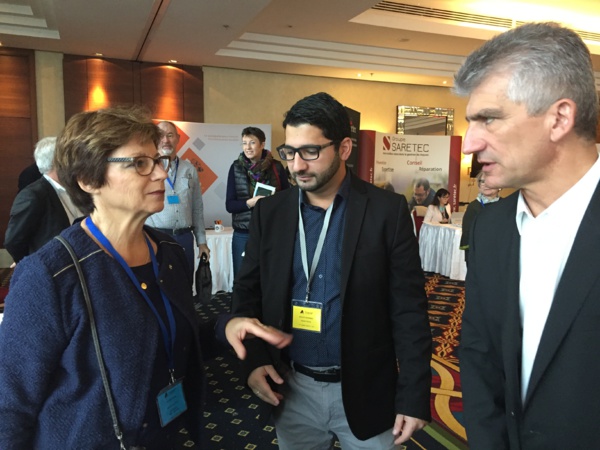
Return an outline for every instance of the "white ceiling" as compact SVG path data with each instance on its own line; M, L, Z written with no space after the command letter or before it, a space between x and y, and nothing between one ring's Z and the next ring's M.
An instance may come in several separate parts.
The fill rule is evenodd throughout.
M223 67L272 72L442 86L452 85L452 76L465 56L492 36L522 21L556 20L585 33L600 81L600 35L595 32L600 22L600 0L398 0L377 2L370 0L0 0L0 40L4 46L91 56L101 52L107 58L160 63L176 60L178 64Z

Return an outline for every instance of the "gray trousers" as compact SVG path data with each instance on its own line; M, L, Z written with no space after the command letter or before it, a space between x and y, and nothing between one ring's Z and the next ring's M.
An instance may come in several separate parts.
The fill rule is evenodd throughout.
M274 409L274 417L278 441L280 450L328 450L333 449L336 435L343 450L393 450L397 448L393 443L394 439L391 429L365 441L358 440L351 431L347 421L342 402L341 383L330 383L318 382L307 376L290 370L286 376L284 385L278 388L284 398L278 407Z

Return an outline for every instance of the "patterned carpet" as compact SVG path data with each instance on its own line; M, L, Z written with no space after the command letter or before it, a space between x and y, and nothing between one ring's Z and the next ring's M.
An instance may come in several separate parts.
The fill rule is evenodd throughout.
M433 340L432 365L432 386L431 405L433 421L428 427L435 431L439 432L440 441L445 440L446 449L468 449L462 413L462 397L459 373L457 350L461 327L461 320L465 302L464 287L464 281L451 280L438 274L426 273L427 277L426 290L428 298L428 305L429 317Z
M462 416L462 400L459 377L458 358L456 352L460 330L461 318L464 307L464 282L449 279L433 273L426 273L429 317L433 338L431 407L433 422L415 435L401 450L468 450ZM251 450L278 449L275 427L263 410L264 404L255 397L246 386L242 378L238 360L232 352L227 351L215 359L206 362L207 380L207 401L204 414L203 441L199 447L190 441L182 444L181 448L213 450ZM219 292L209 305L196 305L201 320L207 320L217 314L229 311L231 293ZM0 272L0 287L6 287L12 271ZM0 298L0 312L4 309ZM338 442L335 448L341 448Z
M432 367L433 382L431 401L434 421L412 439L404 448L408 450L463 450L468 448L462 423L462 407L456 346L460 330L460 320L464 306L464 282L452 280L428 272L426 288L429 300L429 314L434 343ZM207 403L204 415L204 438L200 448L210 450L235 450L278 449L275 429L262 410L263 404L249 391L240 375L239 363L232 353L227 352L216 359L206 363L207 375ZM198 305L197 310L203 320L219 313L230 309L230 293L217 293L210 305ZM338 443L335 448L341 448Z

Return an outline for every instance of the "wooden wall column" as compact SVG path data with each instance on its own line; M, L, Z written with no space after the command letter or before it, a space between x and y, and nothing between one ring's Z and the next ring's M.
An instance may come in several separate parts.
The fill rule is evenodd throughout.
M203 89L203 75L201 67L185 66L175 66L151 63L141 63L121 60L64 55L63 70L65 97L65 115L66 121L77 112L121 105L130 105L134 104L148 106L155 118L178 121L203 122L204 118Z
M2 140L0 151L3 161L0 165L0 241L3 246L6 227L9 219L10 209L17 192L18 177L21 171L34 162L33 156L34 146L38 139L37 126L37 112L35 70L35 51L29 50L4 48L0 47L0 136Z

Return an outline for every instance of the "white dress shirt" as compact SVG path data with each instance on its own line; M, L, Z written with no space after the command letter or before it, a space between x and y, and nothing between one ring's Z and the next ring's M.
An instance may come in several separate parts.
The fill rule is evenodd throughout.
M522 400L525 401L529 380L538 348L557 287L559 283L576 235L583 217L600 179L600 157L586 174L573 186L538 216L534 218L521 193L519 196L516 215L516 224L521 237L520 248L520 311L523 334L522 349L521 392Z
M44 178L51 184L58 196L64 208L69 220L69 224L73 224L74 220L84 215L81 212L73 203L65 188L46 174L43 174Z

